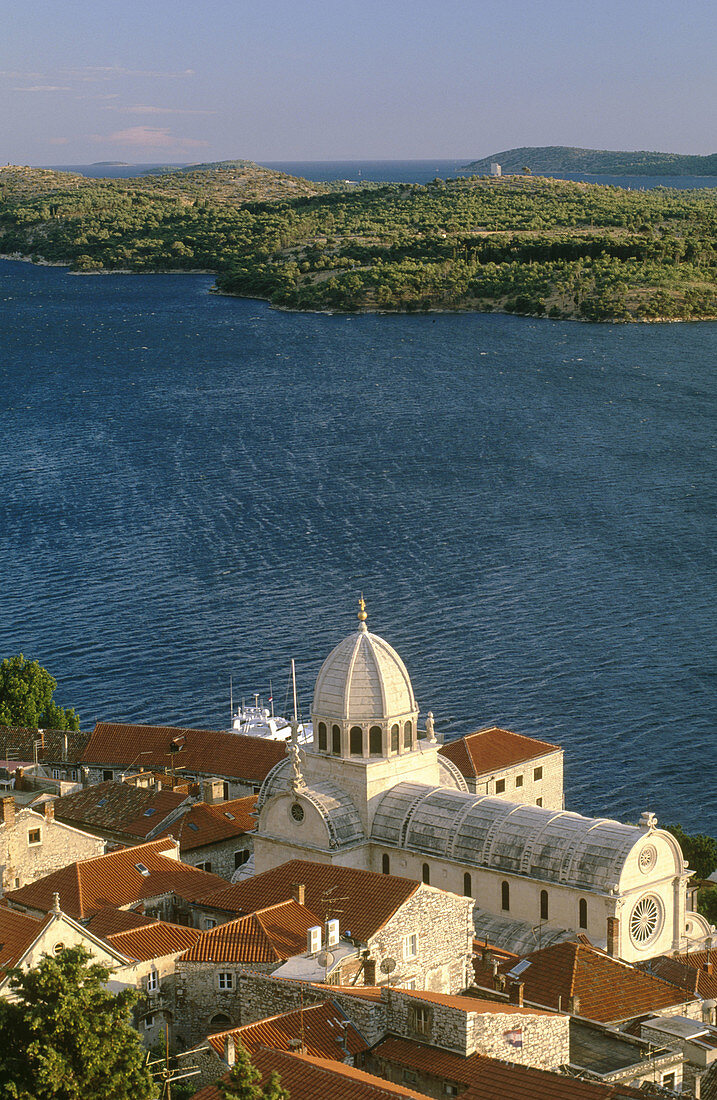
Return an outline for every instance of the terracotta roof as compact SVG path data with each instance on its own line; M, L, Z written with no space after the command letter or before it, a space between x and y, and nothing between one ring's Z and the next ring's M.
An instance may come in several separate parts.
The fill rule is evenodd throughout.
M560 1003L563 1011L569 1011L570 997L577 997L579 1002L575 1014L603 1023L623 1021L639 1015L684 1003L689 998L668 983L628 964L612 958L600 950L572 942L562 942L525 956L531 963L519 976L524 985L524 999L541 1005L555 1007ZM475 960L476 983L492 987L492 974L482 966L480 960ZM498 972L506 974L516 965L512 960L500 964Z
M46 923L48 918L33 917L4 907L0 907L0 978L10 968L14 966L27 949L39 935Z
M291 897L293 884L303 883L305 887L305 905L323 919L328 915L328 905L332 895L339 899L341 929L364 943L376 933L420 887L414 880L341 866L300 860L293 860L222 889L202 900L201 904L213 908L236 912L248 913Z
M12 750L14 757L20 756L30 761L34 761L34 744L39 741L38 752L38 761L59 763L65 760L69 763L74 763L79 759L90 737L89 733L53 730L41 730L29 728L0 726L0 758L6 759L8 750ZM67 740L67 754L65 758L65 736Z
M346 1048L351 1056L367 1049L368 1045L340 1007L330 1001L275 1016L209 1036L207 1040L219 1056L223 1058L225 1037L230 1036L241 1042L251 1056L261 1046L288 1051L290 1042L302 1039L305 1053L311 1056L343 1062Z
M86 922L85 927L95 935L104 939L113 934L143 927L149 924L157 923L157 918L148 916L141 912L130 910L123 910L110 907L106 907L101 909Z
M180 852L188 851L243 835L256 829L257 825L256 819L251 815L257 800L256 794L216 804L196 803L178 819L160 831L159 836L171 835L180 842Z
M176 894L186 900L197 900L216 888L223 880L217 876L182 863L161 853L174 850L174 843L169 839L162 839L71 864L17 890L8 892L6 896L15 906L47 912L52 908L54 892L59 892L62 911L77 920L82 920L107 907L122 907L144 899L170 893ZM145 867L148 873L143 873L140 867Z
M285 742L213 730L98 722L81 757L83 764L127 767L139 763L148 768L183 768L192 773L242 779L255 784L260 784L274 765L287 756Z
M703 951L676 955L672 957L662 956L643 964L640 968L678 987L682 990L700 998L717 998L717 948L709 952ZM706 967L711 967L711 973Z
M162 921L158 921L142 927L107 935L105 939L112 947L128 957L136 960L145 961L182 952L195 943L202 934L200 930Z
M78 827L126 834L131 837L144 838L156 831L158 826L187 800L187 794L170 790L156 790L143 788L117 781L109 781L88 787L54 800L54 810L56 819Z
M389 1037L373 1048L372 1053L384 1060L469 1087L460 1093L462 1100L537 1100L620 1100L645 1096L643 1091L623 1085L607 1085L585 1081L491 1058L477 1053L466 1058L438 1048L400 1038Z
M511 1003L503 1001L494 1001L478 997L443 994L424 990L418 990L398 989L399 994L416 998L418 1000L436 1004L466 1012L471 1012L483 1014L513 1014L534 1016L539 1015L556 1015L549 1010L534 1008L527 1006L520 1007Z
M559 746L496 727L490 727L445 744L439 749L440 754L451 760L459 769L463 775L471 778L560 750Z
M198 940L182 957L182 961L195 962L277 963L306 951L308 929L320 923L315 914L293 900L289 900L202 932Z

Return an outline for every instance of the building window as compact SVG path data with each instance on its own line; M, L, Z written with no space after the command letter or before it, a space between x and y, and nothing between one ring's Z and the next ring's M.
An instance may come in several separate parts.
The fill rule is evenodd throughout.
M402 1072L402 1079L404 1084L412 1085L417 1083L418 1081L417 1073L415 1071L404 1069Z
M543 777L543 770L542 766L534 768L533 777L534 781L541 781Z
M103 770L102 775L103 782L110 781L114 780L114 774L113 770Z
M372 726L369 731L369 749L370 755L382 755L383 750L382 737L382 731L380 727L376 726Z
M496 781L495 786L495 794L505 793L506 783L505 779L501 779Z
M229 972L218 972L218 987L220 991L233 990L233 973Z
M503 911L510 911L510 887L508 881L503 881L501 887L501 907Z
M422 868L422 880L424 884L430 884L430 868L428 863L423 863Z
M418 935L414 933L404 936L403 942L403 954L405 960L416 958L418 953Z
M242 849L234 853L234 865L236 871L238 869L248 861L250 854L249 849Z
M410 721L407 721L404 726L404 748L412 748L412 725Z
M52 771L52 775L53 779L58 780L62 779L61 778L61 770L58 768L53 768Z
M410 979L404 982L403 982L401 987L408 990L416 990L416 979Z
M225 1013L219 1013L213 1016L209 1022L212 1029L216 1031L224 1030L231 1025L231 1020Z
M150 1014L144 1017L143 1025L146 1031L154 1027L155 1019L154 1015Z
M540 895L540 920L549 920L549 913L548 894L547 890L541 890Z
M410 1030L417 1034L425 1036L431 1035L432 1011L427 1005L418 1004L408 1006L408 1025Z
M290 812L291 816L294 821L299 824L304 821L305 813L303 806L298 801L291 804Z
M326 751L327 747L327 725L323 722L319 722L318 727L318 746L320 751Z
M538 807L542 807L543 805L543 801L542 797L540 797L536 799L536 806Z
M207 872L211 873L212 869L212 865L211 861L204 861L196 865L197 869Z
M389 855L384 853L382 857L382 874L390 874L390 860Z
M398 753L399 749L399 728L398 724L393 724L391 728L391 753Z
M156 970L152 970L147 977L147 993L155 993L159 988L159 975Z
M33 829L28 831L28 843L31 845L37 845L41 843L41 829Z
M588 925L588 916L587 903L586 899L579 899L579 927L582 929L587 929Z
M223 801L230 801L230 784L226 780L223 784Z
M213 928L217 926L217 920L211 917L207 917L204 921L204 928L209 929Z
M332 754L339 756L341 753L341 730L339 725L332 725Z
M523 776L522 774L515 777L515 787L520 789L523 785Z
M468 897L472 897L472 882L470 873L466 872L464 875L463 886L463 890L464 896Z
M353 756L363 756L363 731L361 727L355 726L350 729L349 737L350 741L350 754Z
M674 1090L676 1083L676 1076L675 1072L671 1072L664 1075L662 1079L662 1087L666 1089L670 1089Z
M64 950L65 946L63 942L59 942L54 945L53 949L54 955L58 955Z
M455 1097L459 1095L459 1086L447 1083L446 1083L444 1087L444 1091L446 1096Z

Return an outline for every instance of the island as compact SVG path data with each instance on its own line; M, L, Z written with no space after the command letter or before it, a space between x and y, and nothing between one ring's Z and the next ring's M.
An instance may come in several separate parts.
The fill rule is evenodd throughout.
M521 174L528 170L531 174L548 175L575 174L626 176L717 176L717 153L704 156L645 151L613 151L561 146L546 147L523 147L506 150L466 164L464 170L480 174L488 174L493 163L500 164L503 174Z
M217 292L266 299L277 308L344 312L497 311L560 319L615 321L713 319L717 317L717 207L714 190L634 190L531 176L436 179L426 185L315 183L243 161L165 171L131 179L95 179L50 170L10 167L0 169L0 251L3 256L66 264L78 273L190 271L215 272Z

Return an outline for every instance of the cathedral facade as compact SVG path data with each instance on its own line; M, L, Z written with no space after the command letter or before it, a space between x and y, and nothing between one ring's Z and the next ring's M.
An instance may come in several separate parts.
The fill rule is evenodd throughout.
M471 793L458 767L440 753L430 711L419 738L419 711L405 664L388 642L368 631L362 603L357 630L339 643L324 662L316 681L312 711L314 741L305 749L290 741L287 757L268 774L258 797L253 869L258 873L297 857L405 876L474 899L476 935L521 954L582 932L595 945L630 963L698 944L711 932L704 918L686 908L686 887L690 875L675 837L659 828L653 814L644 812L638 826Z

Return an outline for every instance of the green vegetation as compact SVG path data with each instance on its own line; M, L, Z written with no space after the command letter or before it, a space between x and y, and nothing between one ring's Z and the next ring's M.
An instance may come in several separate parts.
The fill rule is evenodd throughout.
M54 702L52 697L57 686L56 680L36 661L28 661L21 655L3 660L0 666L0 726L12 726L35 729L53 729L79 731L79 719L73 708L61 708Z
M290 1100L288 1092L282 1088L278 1074L272 1072L263 1088L260 1087L261 1075L251 1061L248 1052L241 1042L236 1041L235 1062L228 1077L217 1083L224 1100Z
M130 1024L134 992L126 989L115 996L105 988L110 972L105 966L89 963L90 955L83 946L61 950L56 957L44 956L37 966L26 972L11 970L14 1001L0 999L0 1033L3 1037L0 1053L0 1095L13 1100L152 1100L158 1093L145 1066L145 1055L139 1034Z
M129 180L92 180L67 174L12 168L0 169L0 252L70 265L76 272L212 270L222 292L265 299L285 309L340 311L494 310L539 316L593 320L693 319L717 317L717 208L712 191L659 189L645 192L526 176L492 180L477 177L419 185L387 185L348 190L299 180L240 162L238 166L185 170Z
M717 869L717 840L705 834L687 835L680 825L668 825L664 828L675 836L691 869L694 870L698 879L705 879Z
M573 147L554 146L550 147L522 147L504 151L472 162L464 167L468 170L481 174L489 172L490 163L496 162L500 164L504 174L523 173L528 165L533 174L554 174L558 173L661 176L717 176L717 154L697 156L645 151L634 152L586 149Z

